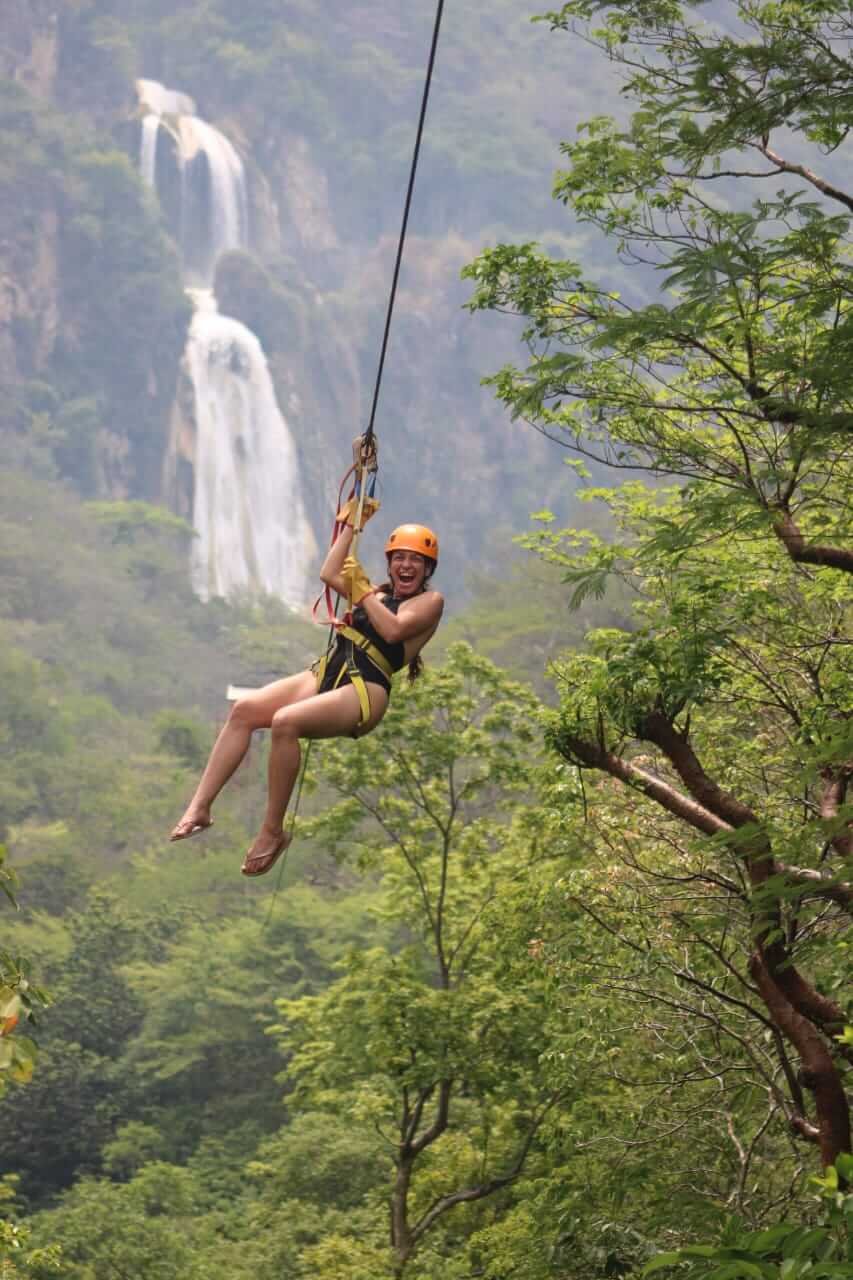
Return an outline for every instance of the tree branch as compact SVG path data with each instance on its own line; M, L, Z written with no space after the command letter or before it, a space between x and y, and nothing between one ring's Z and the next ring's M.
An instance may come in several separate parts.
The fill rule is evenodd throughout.
M853 551L819 544L807 543L805 537L791 516L787 511L778 511L774 518L772 529L794 562L838 569L853 574Z
M827 822L831 822L837 818L839 810L845 801L847 790L853 771L853 766L847 764L840 769L828 768L822 771L824 785L819 808L821 818ZM847 822L844 829L831 839L830 844L840 856L846 858L853 857L853 823Z
M404 1134L401 1146L406 1152L410 1148L420 1123L425 1104L434 1093L435 1086L433 1085L428 1088L419 1090L417 1101L413 1110L409 1114L407 1098L408 1091L406 1091L406 1107L407 1117L404 1122Z
M633 788L641 791L669 812L704 834L712 836L731 829L730 825L677 789L639 766L592 742L572 735L560 735L559 751L573 764L600 769Z
M419 1154L436 1140L446 1130L449 1119L449 1108L454 1079L446 1079L439 1082L439 1094L436 1114L432 1124L420 1137L406 1144L406 1154L413 1158Z
M802 177L831 199L836 200L849 210L853 210L853 197L842 190L833 186L813 171L804 166L787 161L772 149L769 145L769 139L765 137L756 145L758 150L781 171Z
M829 1051L817 1029L788 1002L760 953L756 950L750 960L750 972L774 1020L788 1040L793 1044L801 1059L800 1081L813 1095L818 1115L819 1142L823 1166L833 1165L839 1154L851 1151L850 1119L846 1097L836 1068ZM794 1117L791 1125L803 1136L811 1137L812 1126L804 1118Z
M704 770L689 741L687 734L679 731L668 716L661 710L655 710L646 714L637 726L638 736L658 746L667 757L695 800L718 819L721 830L760 824L757 815L746 805L720 787Z
M848 913L853 915L853 884L845 881L834 881L826 877L818 870L793 866L776 860L776 870L792 883L809 886L810 896L825 898L834 902Z
M455 1205L481 1200L515 1181L522 1171L534 1139L546 1116L553 1106L564 1098L565 1093L555 1093L533 1119L512 1165L506 1173L490 1179L476 1187L466 1188L438 1197L422 1215L416 1224L411 1228L410 1238L413 1243L429 1230L435 1221Z
M638 728L638 733L663 751L691 793L702 805L735 828L755 827L755 835L741 848L753 890L762 890L769 880L780 873L769 842L756 814L746 805L721 788L706 774L685 733L679 732L663 711L656 710L647 714ZM776 984L797 1012L830 1033L838 1032L844 1024L844 1012L838 1004L824 996L797 971L792 962L787 948L781 940L781 921L778 898L764 902L763 919L759 921L757 936L763 957Z

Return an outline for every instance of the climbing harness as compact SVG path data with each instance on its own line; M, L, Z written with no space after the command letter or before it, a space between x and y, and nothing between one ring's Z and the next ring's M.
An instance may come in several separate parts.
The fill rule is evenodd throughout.
M364 677L356 662L355 650L362 652L369 660L389 681L393 675L393 669L384 654L364 634L343 623L336 628L336 636L345 643L346 661L342 666L332 687L337 688L347 677L356 691L360 707L360 718L357 730L367 724L370 716L370 702ZM329 663L330 653L328 649L317 661L312 668L316 677L318 691L321 687Z

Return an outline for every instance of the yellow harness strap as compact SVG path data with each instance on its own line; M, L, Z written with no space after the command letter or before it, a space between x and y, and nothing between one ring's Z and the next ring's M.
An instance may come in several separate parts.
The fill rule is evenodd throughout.
M337 628L337 634L347 640L351 646L363 652L373 664L390 680L393 675L393 669L384 654L369 640L354 628L344 625ZM351 654L346 666L342 667L335 684L336 688L344 675L348 675L359 699L360 711L359 729L366 724L370 715L369 697L363 676L355 664ZM328 660L328 655L323 655L314 666L318 690L322 684Z

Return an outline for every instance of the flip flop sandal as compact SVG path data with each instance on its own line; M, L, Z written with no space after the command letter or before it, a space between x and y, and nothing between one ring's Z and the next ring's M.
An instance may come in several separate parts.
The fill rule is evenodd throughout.
M176 842L190 838L205 831L214 825L212 820L206 823L196 823L190 826L188 830L170 836L170 842ZM179 822L178 827L185 825Z
M257 877L265 874L270 871L278 860L288 847L292 838L290 834L284 834L279 842L270 853L251 856L247 853L240 872L247 877ZM260 862L264 864L257 870L250 870L251 863Z

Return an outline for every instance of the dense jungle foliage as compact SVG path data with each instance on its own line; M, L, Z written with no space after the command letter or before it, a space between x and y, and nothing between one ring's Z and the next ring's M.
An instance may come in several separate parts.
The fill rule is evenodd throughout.
M83 458L82 445L29 407L0 482L0 1088L0 1266L4 1277L165 1280L598 1280L660 1273L695 1280L843 1280L853 1274L851 1125L853 838L851 700L851 190L842 181L850 117L852 12L838 0L698 4L573 1L547 17L554 67L570 41L624 77L619 119L598 117L567 142L554 189L576 248L599 236L612 249L570 259L530 240L489 246L466 266L471 327L487 312L509 313L524 356L484 373L522 434L537 428L574 467L585 504L571 529L541 509L522 569L472 579L473 602L442 625L420 682L397 687L386 719L370 737L316 745L294 844L280 880L242 881L237 868L260 808L265 744L259 743L217 804L215 828L192 843L165 844L221 721L226 683L254 684L309 660L318 634L271 601L203 604L187 597L187 525L155 504L87 490L60 457ZM79 2L64 11L74 37L63 56L123 84L138 40L167 45L200 77L213 57L235 97L271 87L282 43L313 70L317 103L300 106L323 129L326 86L309 6L220 1L180 6ZM125 192L128 235L154 214L119 156L106 173L78 157L73 224L96 237L123 280L112 209ZM368 4L343 29L340 74L375 76L394 94L395 28L376 30L368 51L356 41L377 11ZM30 144L73 158L77 142L40 116ZM541 200L509 142L506 182L517 202ZM20 148L25 98L9 93L9 134ZM247 296L274 330L270 283ZM163 238L162 305L178 318Z

